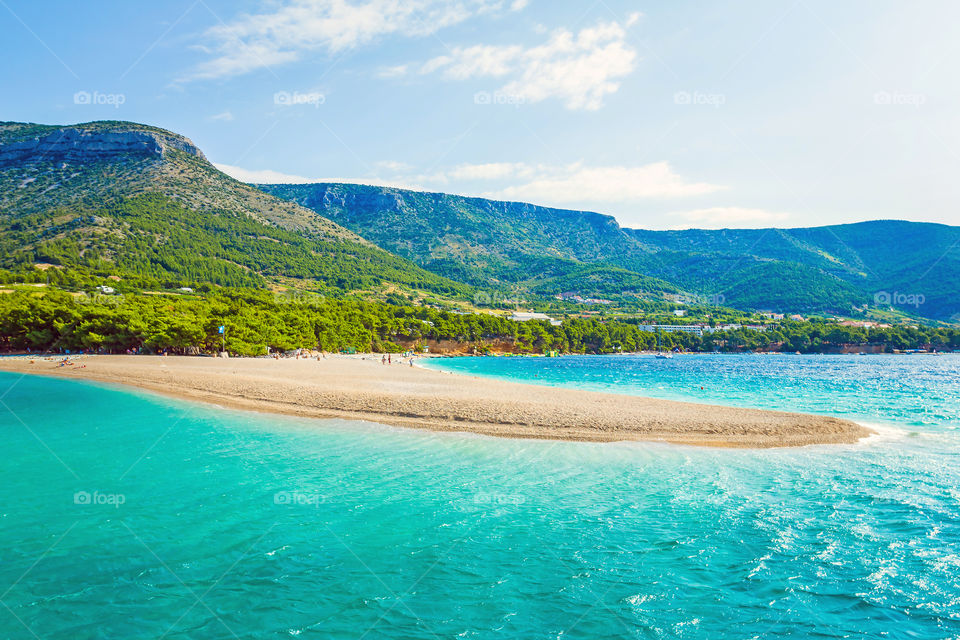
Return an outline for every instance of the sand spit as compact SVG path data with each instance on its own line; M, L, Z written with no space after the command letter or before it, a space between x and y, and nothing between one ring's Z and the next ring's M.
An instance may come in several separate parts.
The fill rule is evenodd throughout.
M329 356L325 359L225 359L200 357L120 356L93 356L78 358L72 366L59 366L60 359L0 358L0 369L132 385L180 398L212 402L234 408L309 417L363 420L404 427L449 431L468 431L492 436L583 441L643 440L692 445L730 447L774 447L853 443L870 434L871 430L845 419L785 412L738 408L530 385L451 374L401 364L381 365L379 357Z

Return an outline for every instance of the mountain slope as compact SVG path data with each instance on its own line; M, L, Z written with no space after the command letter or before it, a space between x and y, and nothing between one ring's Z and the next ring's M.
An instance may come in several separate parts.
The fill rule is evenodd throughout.
M459 196L363 185L321 183L301 185L256 185L263 191L300 204L433 271L479 286L515 285L544 295L564 291L608 295L630 290L658 294L678 291L746 309L848 313L856 306L871 304L886 291L925 295L924 305L903 304L899 306L922 317L948 318L960 311L960 264L955 243L960 236L960 228L904 222L880 222L805 229L650 231L621 228L612 216Z
M100 122L63 126L0 122L0 268L17 268L43 262L167 283L185 282L264 287L277 285L332 293L406 290L469 298L475 286L550 295L566 291L608 297L625 294L663 299L665 295L683 293L739 308L810 312L850 312L854 307L894 305L917 316L944 319L960 317L960 227L889 221L800 229L650 231L621 228L612 217L595 213L381 187L338 184L248 186L216 170L189 139L155 127L123 122Z
M552 209L523 203L503 202L438 193L425 193L392 188L347 184L299 184L256 185L265 192L308 208L437 273L483 287L523 284L547 294L590 286L593 293L605 293L626 288L658 292L676 292L675 286L641 272L661 264L654 253L629 237L611 216L589 212ZM575 276L585 265L610 267L606 285L598 289ZM631 253L628 262L617 255L626 247ZM618 286L618 276L626 276L625 286ZM551 287L548 283L555 280L564 284Z
M434 274L381 249L339 225L293 203L281 201L219 172L187 138L158 128L126 122L98 122L67 126L56 126L0 122L0 266L8 267L40 261L103 270L116 269L139 276L229 285L260 286L279 281L326 291L360 289L389 284L447 294L469 294L464 286Z
M872 221L859 223L809 228L705 231L701 230L665 231L627 230L634 238L647 245L657 244L666 251L681 255L701 253L717 261L735 264L746 259L805 266L807 270L794 272L792 277L801 276L814 269L843 282L847 290L855 293L867 304L884 306L886 297L897 306L924 317L950 319L960 311L960 228L938 224L897 221ZM744 269L734 266L729 274L716 274L716 269L704 268L700 279L721 281L730 286L730 274ZM820 295L812 283L801 286L802 281L784 279L776 291L792 288ZM678 279L684 283L695 283L697 278L686 268L679 270ZM749 286L731 286L734 291L750 291ZM768 274L763 280L770 280L774 274Z

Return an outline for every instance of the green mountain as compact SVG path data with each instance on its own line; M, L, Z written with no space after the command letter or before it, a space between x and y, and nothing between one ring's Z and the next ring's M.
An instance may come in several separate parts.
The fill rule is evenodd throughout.
M54 126L7 122L0 123L0 268L15 269L43 263L141 279L145 283L211 283L216 285L264 287L274 285L331 293L390 288L467 297L469 288L417 266L378 247L345 228L294 203L282 201L223 174L210 164L190 140L165 130L135 123L106 121L67 126Z
M728 302L755 308L815 308L817 299L833 299L836 289L827 285L839 281L844 290L852 294L851 302L878 307L894 306L919 316L942 319L957 319L960 306L960 227L937 224L883 220L841 225L793 229L649 231L628 230L633 237L646 244L661 246L664 251L687 257L679 259L673 268L680 284L702 290L709 289L712 282L720 282L722 289L738 292L728 297ZM694 256L699 253L710 257L711 265L705 265ZM719 271L716 265L731 265L728 272Z
M482 287L521 286L528 290L546 294L587 288L593 293L614 294L629 290L649 292L677 292L675 285L644 274L660 264L656 255L628 236L612 217L590 212L552 209L528 204L351 184L298 184L256 185L262 190L283 199L295 202L372 239L391 251L437 273ZM611 260L624 246L631 250L630 260Z
M803 229L650 231L622 228L610 215L372 186L333 184L251 186L232 179L214 168L190 140L163 129L132 123L107 121L63 126L0 122L0 268L31 273L35 264L51 264L87 274L116 275L149 289L198 284L298 290L385 298L398 293L417 299L432 296L467 299L479 288L536 296L571 292L587 297L664 300L670 297L747 309L848 313L856 308L892 306L913 316L956 320L960 309L960 228L941 225L886 221Z
M651 295L679 292L689 298L741 308L796 312L850 312L857 306L893 306L917 316L945 319L957 316L960 306L960 228L933 224L887 221L798 229L651 231L621 228L613 217L590 212L555 209L527 204L363 185L318 183L302 185L257 185L262 191L302 205L433 272L481 287L511 286L546 295L566 291L589 295L613 295L627 291Z

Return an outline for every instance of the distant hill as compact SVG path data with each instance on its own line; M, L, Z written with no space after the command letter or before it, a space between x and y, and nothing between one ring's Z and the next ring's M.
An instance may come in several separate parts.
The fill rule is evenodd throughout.
M66 126L0 122L0 267L11 268L38 262L121 272L150 278L262 287L274 282L342 292L388 285L447 294L469 295L469 288L423 269L376 246L347 229L296 204L277 199L225 175L210 164L199 149L186 137L154 127L126 122L105 121Z
M612 295L626 290L653 293L682 293L692 298L753 310L850 313L855 307L892 305L919 316L948 320L960 312L960 228L933 224L885 221L802 229L651 231L621 228L613 217L596 213L548 208L527 204L363 185L322 183L257 185L263 191L301 205L434 272L482 287L510 285L545 294L572 291L584 294Z
M937 224L886 220L796 229L647 231L627 230L639 242L660 247L666 252L682 256L671 269L679 283L700 290L709 290L712 285L734 292L727 300L736 304L747 302L754 308L775 307L815 308L821 299L831 300L838 288L855 296L851 302L880 307L893 306L923 317L957 320L960 312L960 227ZM709 257L708 264L699 256Z
M517 285L543 293L557 293L572 289L589 289L592 293L614 294L630 289L652 292L677 292L675 285L645 274L661 265L659 257L621 229L613 217L591 212L552 209L529 204L352 184L298 184L256 185L265 192L308 208L437 273L482 287ZM631 255L629 260L612 259L626 247Z
M590 296L664 300L668 296L752 310L847 313L867 307L893 307L918 317L960 319L960 227L889 220L803 229L652 231L622 228L613 217L596 213L382 187L339 184L248 186L218 171L189 139L169 131L137 123L106 121L64 126L0 122L0 268L19 269L41 262L157 282L302 289L332 293L389 296L392 292L471 298L478 288L547 296L567 292Z

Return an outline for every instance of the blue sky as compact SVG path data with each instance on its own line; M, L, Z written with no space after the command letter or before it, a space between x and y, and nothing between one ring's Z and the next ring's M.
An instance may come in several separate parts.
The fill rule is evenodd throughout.
M893 217L960 225L960 68L960 39L956 38L960 2L926 0L917 3L880 1L566 2L539 0L170 0L166 2L35 2L0 0L1 119L55 124L117 118L159 125L191 137L220 168L242 179L264 181L343 180L517 200L611 213L625 226L650 228L804 226Z

